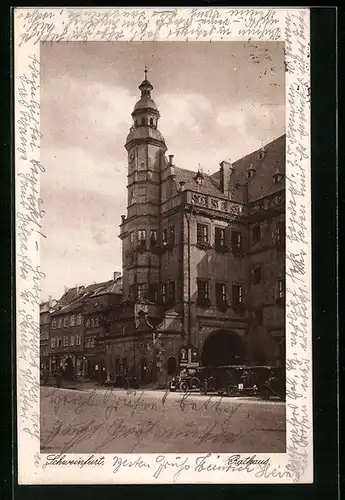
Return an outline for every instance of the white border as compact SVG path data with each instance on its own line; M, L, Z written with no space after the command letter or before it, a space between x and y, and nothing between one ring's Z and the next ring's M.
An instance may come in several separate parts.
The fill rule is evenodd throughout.
M14 12L15 139L16 213L17 380L18 484L48 484L189 483L313 483L312 361L311 310L311 235L310 122L309 9L177 8L61 8L16 8ZM286 56L286 118L287 132L286 155L286 217L287 239L286 275L287 301L286 334L287 342L287 450L286 454L256 455L261 459L270 457L271 467L264 476L246 470L199 472L194 469L196 454L182 455L189 465L174 479L175 470L167 469L154 479L156 454L140 455L144 461L151 463L152 467L140 469L122 468L121 474L112 474L112 455L104 455L104 465L95 467L57 466L44 468L45 456L40 454L39 431L39 325L40 225L42 216L39 197L40 174L44 167L40 165L39 106L39 41L133 40L137 41L250 40L285 40ZM138 455L134 454L127 458L134 460ZM79 458L78 454L67 458Z

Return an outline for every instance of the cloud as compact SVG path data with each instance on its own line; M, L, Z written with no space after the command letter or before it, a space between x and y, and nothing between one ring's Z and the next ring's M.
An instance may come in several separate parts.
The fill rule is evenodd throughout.
M160 126L161 132L167 136L183 131L183 132L196 133L200 132L203 120L210 112L212 108L210 101L204 96L200 94L162 94L157 101L161 115Z

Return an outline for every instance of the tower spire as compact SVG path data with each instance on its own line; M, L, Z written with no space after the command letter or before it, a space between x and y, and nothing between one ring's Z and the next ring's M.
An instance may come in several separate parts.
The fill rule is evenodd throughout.
M148 72L147 67L145 64L144 75L145 73L145 78L143 79L147 80L147 74Z

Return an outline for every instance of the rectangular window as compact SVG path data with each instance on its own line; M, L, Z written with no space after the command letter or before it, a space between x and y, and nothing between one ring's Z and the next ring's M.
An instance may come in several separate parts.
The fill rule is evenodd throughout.
M168 285L168 300L170 304L174 304L175 302L175 281L170 281Z
M216 301L217 305L224 305L227 301L227 287L225 283L216 283Z
M157 230L151 230L150 233L150 247L156 247L157 243Z
M282 279L278 279L278 296L277 298L281 301L283 301L285 298L285 278L280 278Z
M162 302L164 305L167 301L167 286L164 282L161 287L161 292L162 290L161 296Z
M77 324L79 327L82 323L82 315L79 313L77 316Z
M54 319L56 318L52 319L52 329L56 329L57 325L56 324L56 319Z
M61 337L57 337L57 345L56 343L57 347L61 347L62 343L62 341Z
M70 336L70 346L74 346L75 344L75 340L74 336Z
M240 253L242 248L242 243L241 232L233 230L231 234L231 238L232 250L234 254Z
M92 337L90 339L90 348L94 348L95 346L95 339L96 338Z
M170 226L169 229L169 239L168 241L170 245L174 245L175 243L175 228L174 226Z
M208 230L208 226L204 224L197 224L197 243L200 244L207 244L209 241Z
M243 287L241 284L233 283L232 286L232 303L233 307L237 307L242 304L243 304Z
M51 338L51 347L54 348L56 347L56 338L55 336Z
M138 233L138 243L140 248L142 249L146 248L146 230L139 230Z
M208 280L202 279L197 279L197 300L200 305L209 301L209 284Z
M91 322L90 318L87 318L85 324L86 328L90 328L91 326Z
M158 285L156 284L150 284L149 287L149 299L153 302L158 302L159 295L158 292Z
M76 345L80 345L81 343L81 336L82 335L78 334L76 336Z
M168 231L167 229L163 229L162 232L162 243L163 245L167 245L168 243Z
M64 318L60 317L58 319L58 327L59 329L62 328L63 324L63 319Z
M85 337L84 340L84 346L85 348L89 348L90 346L90 339L89 337Z
M134 246L135 242L135 233L133 232L131 233L130 234L130 242L131 246Z
M223 228L216 227L215 230L215 245L216 249L223 249L226 247L225 236L225 229Z
M138 284L137 287L137 299L144 299L146 296L147 287L146 284Z
M255 244L261 240L261 226L258 224L253 227L252 232L253 244Z
M69 342L68 343L69 339L68 336L64 336L64 346L68 346Z
M75 314L72 314L70 318L70 326L73 327L75 326Z
M96 317L95 318L95 326L97 329L100 325L100 320L98 316Z
M262 282L262 267L263 266L259 265L255 267L252 272L253 274L253 283L254 285L258 284Z
M68 316L66 316L63 318L63 322L64 328L67 328L69 325L69 321Z

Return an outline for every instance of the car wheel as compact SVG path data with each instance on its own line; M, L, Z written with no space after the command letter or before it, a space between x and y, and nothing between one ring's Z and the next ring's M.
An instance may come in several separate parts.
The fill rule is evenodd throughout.
M208 389L208 387L206 383L202 383L201 385L200 383L200 393L204 395L207 395Z
M182 381L184 382L181 382L179 388L181 392L187 392L188 390L188 385L186 381Z
M190 380L190 385L192 389L195 389L199 387L200 385L200 380L196 377L192 377L191 382Z
M235 385L231 384L232 385L228 385L226 391L227 395L231 397L235 396L237 393L237 387Z

